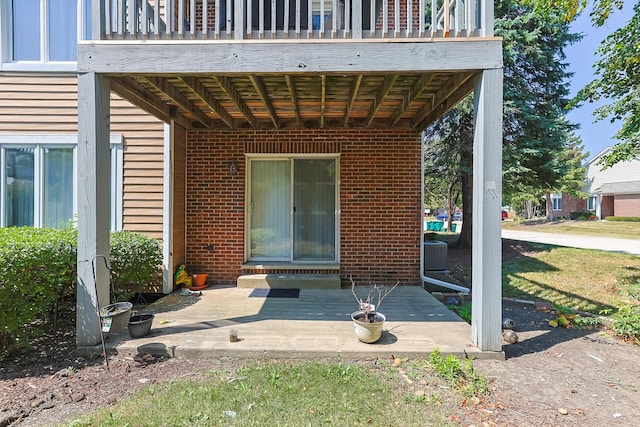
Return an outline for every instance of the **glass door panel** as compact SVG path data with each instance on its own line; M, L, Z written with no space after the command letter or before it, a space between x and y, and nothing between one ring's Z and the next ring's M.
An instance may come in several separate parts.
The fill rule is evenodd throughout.
M251 162L250 203L250 259L274 259L289 260L291 249L291 161L287 160L256 160Z
M336 159L296 159L294 163L294 259L335 260L335 243L336 221L335 217L336 165Z

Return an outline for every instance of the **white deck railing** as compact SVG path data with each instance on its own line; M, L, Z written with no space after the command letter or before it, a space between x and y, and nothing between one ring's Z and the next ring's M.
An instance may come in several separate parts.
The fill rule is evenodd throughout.
M492 2L479 0L232 0L93 0L94 9L100 8L97 30L93 38L106 39L161 39L176 40L185 39L242 40L314 38L312 39L417 38L464 37L491 36L493 16L487 18L487 4L492 8Z

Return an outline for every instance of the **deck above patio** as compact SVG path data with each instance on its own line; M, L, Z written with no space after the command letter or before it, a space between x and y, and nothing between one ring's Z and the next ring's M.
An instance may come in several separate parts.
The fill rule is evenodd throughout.
M204 39L210 40L313 39L375 39L463 37L492 36L493 15L488 11L486 2L478 0L360 0L182 0L99 0L100 14L94 14L94 39L136 39L140 40L155 39L175 40ZM491 10L493 2L488 2Z

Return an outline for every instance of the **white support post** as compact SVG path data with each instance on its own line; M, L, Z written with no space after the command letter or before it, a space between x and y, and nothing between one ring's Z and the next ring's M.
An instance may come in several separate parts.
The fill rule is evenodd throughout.
M103 77L94 73L78 73L78 147L77 152L78 174L77 178L78 198L78 233L77 272L78 280L77 293L76 340L78 346L96 346L101 340L101 327L97 309L110 304L109 275L104 260L95 256L104 255L109 262L110 196L110 139L109 135L110 95L109 82ZM94 277L92 261L96 268Z
M472 267L473 271L472 286L472 340L482 351L501 351L502 345L501 327L502 311L501 246L502 164L502 112L503 74L502 69L484 70L477 80L475 90L474 142L473 161L473 230Z
M165 123L164 128L163 167L164 171L163 186L163 286L163 293L168 294L173 291L173 259L172 255L173 235L173 182L174 166L173 162L174 148L174 140L175 122Z
M235 40L241 40L245 39L245 30L244 23L245 7L246 1L238 1L234 2L228 2L227 13L228 18L231 13L231 4L234 3L234 21L233 23L234 27L233 31ZM228 25L228 33L232 30ZM248 27L248 32L250 32L250 27Z

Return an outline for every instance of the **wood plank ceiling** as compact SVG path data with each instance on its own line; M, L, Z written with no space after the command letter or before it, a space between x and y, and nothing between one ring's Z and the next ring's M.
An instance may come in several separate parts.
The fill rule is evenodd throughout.
M447 111L473 89L475 73L471 72L439 72L420 74L313 74L309 73L287 74L179 75L109 75L112 91L153 115L167 122L172 118L187 128L332 128L339 127L362 128L389 128L398 127L422 130Z

